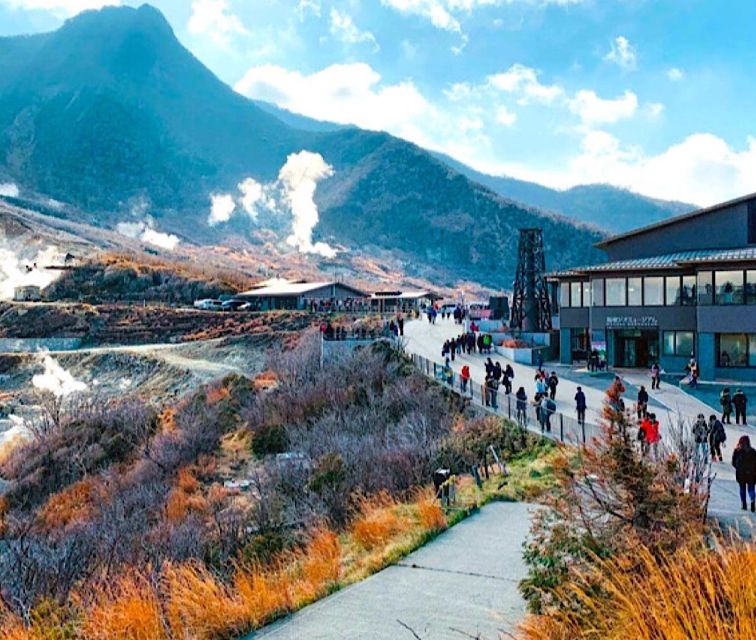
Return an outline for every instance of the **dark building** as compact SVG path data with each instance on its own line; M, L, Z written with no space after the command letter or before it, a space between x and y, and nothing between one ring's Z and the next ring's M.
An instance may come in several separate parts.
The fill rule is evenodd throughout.
M609 366L624 367L648 367L656 361L668 372L683 372L692 355L697 359L703 380L720 379L756 380L756 193L735 200L682 215L605 240L596 246L607 253L607 262L550 275L558 284L561 361L567 363L584 359L593 348L603 353Z

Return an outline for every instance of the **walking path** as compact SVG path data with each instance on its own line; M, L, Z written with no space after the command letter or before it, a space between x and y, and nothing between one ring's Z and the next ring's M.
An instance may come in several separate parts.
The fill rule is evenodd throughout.
M514 632L515 626L525 615L525 604L517 589L517 584L527 573L522 557L522 545L529 531L531 506L521 503L491 503L397 564L328 597L250 636L245 639L288 640L334 640L344 638L352 640L413 640L413 632L425 640L458 640L465 637L478 637L492 640Z
M544 363L543 367L547 372L556 371L560 379L556 397L557 411L575 417L574 398L578 386L583 387L588 407L586 414L587 423L600 424L605 393L615 374L620 374L627 389L626 398L633 400L640 385L645 385L650 397L649 408L659 416L663 435L669 432L669 424L676 424L680 417L690 422L701 412L707 417L715 412L708 405L674 385L663 382L660 390L650 390L650 377L637 370L619 370L596 376L585 371L553 363ZM724 462L712 464L716 478L713 484L709 512L723 522L734 522L744 515L740 508L739 490L730 460L734 446L741 435L746 434L756 439L756 429L752 426L726 425L727 441L722 447ZM462 333L464 328L451 319L443 320L439 318L434 325L423 319L407 322L405 328L406 351L442 363L441 351L443 342ZM523 385L530 400L535 394L534 383L535 367L511 362L499 354L491 353L492 360L511 364L515 372L513 392ZM458 373L464 365L469 365L473 380L485 380L485 361L488 356L474 353L458 355L452 365L453 372ZM756 518L745 514L747 521L756 523Z

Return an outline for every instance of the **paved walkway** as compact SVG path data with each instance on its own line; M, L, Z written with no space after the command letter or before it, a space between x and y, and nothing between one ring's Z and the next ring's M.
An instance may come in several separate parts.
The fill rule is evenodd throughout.
M492 503L409 556L402 562L320 601L285 619L249 636L247 640L262 638L269 640L368 640L412 640L414 636L401 622L425 640L456 640L467 637L495 640L506 633L513 634L516 623L525 615L525 604L517 589L518 581L527 575L521 548L529 530L531 506L520 503Z
M670 424L677 423L679 416L689 421L702 412L706 417L714 413L708 405L674 385L663 382L659 391L650 390L650 377L643 372L635 370L620 370L597 376L590 375L587 371L553 363L545 363L543 367L547 372L555 370L560 378L557 394L557 411L569 416L576 416L573 399L578 386L582 386L588 405L586 418L589 423L601 423L601 413L606 391L616 373L621 375L627 389L626 398L634 399L641 384L645 385L650 397L650 408L658 414L662 428L662 435L668 432ZM716 478L712 490L710 513L724 522L731 522L743 516L733 467L730 462L733 448L741 435L746 434L756 441L756 428L726 425L727 441L723 447L724 462L712 465ZM443 320L439 318L436 324L431 324L425 319L408 322L405 326L405 336L408 352L420 355L436 362L442 363L441 346L445 340L458 336L463 330L461 326L454 323L453 319ZM491 355L493 361L510 362L515 372L513 390L523 386L531 400L535 393L534 384L535 367L514 363L495 353ZM470 368L472 378L479 382L485 379L485 355L474 354L457 356L452 368L457 374L466 363ZM744 519L756 525L756 518L746 514Z

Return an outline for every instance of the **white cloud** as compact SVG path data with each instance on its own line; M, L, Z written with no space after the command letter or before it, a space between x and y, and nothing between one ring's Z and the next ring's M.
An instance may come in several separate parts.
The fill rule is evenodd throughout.
M99 9L105 6L112 5L121 5L120 0L0 0L0 4L5 4L15 9L47 11L62 17L69 17L88 9Z
M15 198L19 196L20 192L18 186L14 183L0 183L0 196Z
M665 108L664 104L660 103L650 103L646 105L645 110L649 118L655 119L661 116Z
M678 82L682 80L685 75L683 71L680 68L674 67L667 70L667 76L670 81L674 82Z
M518 93L520 96L518 104L527 104L531 102L536 102L544 104L550 104L563 95L564 91L559 85L543 85L538 78L539 72L532 68L519 64L513 64L506 72L488 76L487 81L492 88L509 93Z
M375 51L379 51L379 46L375 37L370 31L363 31L358 28L354 22L351 16L332 7L330 14L330 33L345 43L350 44L371 43Z
M310 13L319 18L321 14L321 5L319 0L299 0L299 1L295 10L301 21L304 20L307 14Z
M190 33L196 35L208 34L213 41L222 46L228 46L232 35L248 35L249 32L238 16L231 11L227 0L193 0L192 5L192 12L187 26Z
M633 117L638 109L638 98L632 91L627 91L621 96L614 99L602 99L592 90L580 90L567 102L569 110L578 116L585 125L613 123L625 119Z
M211 204L211 212L208 219L208 225L213 226L219 223L226 222L230 219L236 208L236 204L233 197L228 194L210 194Z
M590 131L583 138L579 151L558 170L537 170L517 164L498 165L497 172L559 188L565 188L579 184L606 183L626 188L656 198L685 201L705 206L728 200L753 191L756 174L756 137L749 137L744 148L739 151L719 137L709 133L695 133L657 154L648 154L636 146L622 144L618 138L604 131Z
M512 126L516 121L517 117L516 114L511 112L507 107L502 105L497 109L496 114L496 122L505 126L508 127Z
M637 69L637 54L635 49L624 36L618 36L610 45L610 51L604 56L604 60L611 62L628 71Z

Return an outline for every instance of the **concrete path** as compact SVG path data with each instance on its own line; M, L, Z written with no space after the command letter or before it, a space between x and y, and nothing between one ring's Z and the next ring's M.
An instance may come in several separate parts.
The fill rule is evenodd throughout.
M585 416L589 423L600 423L605 393L615 374L620 374L627 389L626 397L633 400L640 385L645 385L650 397L650 408L659 416L663 436L680 417L688 421L694 420L700 412L707 417L714 413L710 407L678 386L663 382L659 391L650 390L650 377L644 372L636 370L619 370L597 376L590 375L587 371L553 363L544 363L544 370L557 372L560 378L557 394L557 411L569 416L575 416L573 399L579 384L586 395L588 409ZM712 464L716 477L711 493L710 514L727 523L744 522L756 525L756 517L741 512L738 486L730 460L735 446L740 436L746 434L756 441L756 429L752 426L742 427L726 424L727 441L722 448L724 462ZM451 319L445 320L438 319L436 324L431 324L424 319L409 322L404 326L407 351L441 363L441 347L444 341L462 333L463 329ZM515 370L514 391L520 386L524 386L529 398L533 398L535 367L514 363L498 354L491 354L492 360L510 363ZM485 377L485 355L474 354L457 356L452 368L457 374L465 364L469 366L473 380L482 381Z
M411 555L398 565L388 568L248 637L270 640L394 640L413 639L413 634L399 622L406 624L423 640L457 640L467 637L496 640L505 632L511 634L525 613L525 604L517 589L517 582L527 574L522 558L522 545L528 533L532 506L520 503L492 503Z

